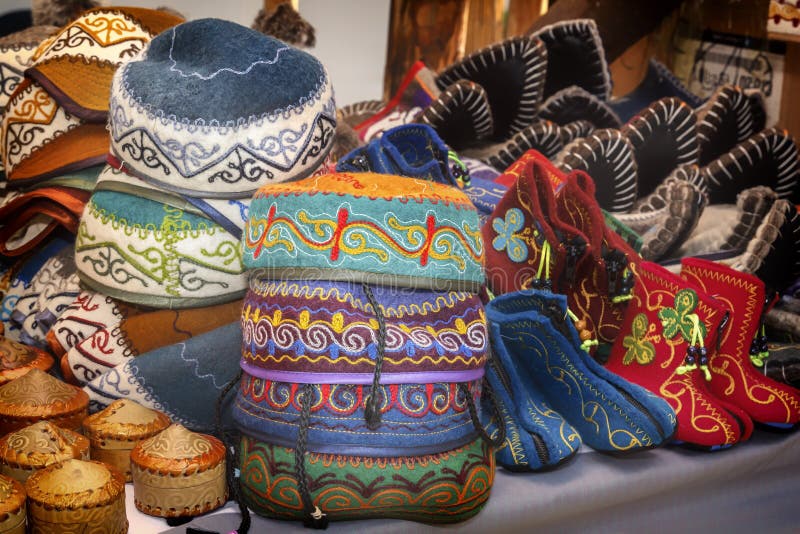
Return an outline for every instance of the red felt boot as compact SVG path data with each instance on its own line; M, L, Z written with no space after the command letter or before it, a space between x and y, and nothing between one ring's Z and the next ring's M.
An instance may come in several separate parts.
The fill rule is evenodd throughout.
M717 396L742 408L754 421L778 428L791 428L800 421L800 391L766 377L757 370L750 358L751 347L759 345L756 339L762 314L765 310L766 300L764 283L755 276L737 271L727 266L696 258L685 258L682 262L681 276L702 288L706 293L723 302L731 309L730 324L723 334L718 349L710 356L709 365L712 373L711 390ZM758 352L757 346L754 350L756 357Z
M561 286L567 296L570 310L587 324L589 331L602 342L613 343L619 333L627 303L633 286L633 277L630 266L641 261L637 253L621 238L607 226L600 207L595 198L595 184L587 174L581 171L576 171L566 176L565 181L556 194L556 201L558 217L588 238L588 255L577 267L570 282Z
M586 252L586 237L562 222L557 218L552 183L544 167L536 158L536 151L528 151L501 175L505 182L513 184L500 201L482 231L486 249L486 263L487 285L497 295L529 287L554 289L560 287L562 275L570 271Z
M635 284L620 333L612 348L607 366L610 370L664 398L675 411L678 422L676 440L711 450L726 448L748 437L752 431L752 420L740 409L714 396L709 389L708 381L711 377L707 360L712 356L720 327L724 326L725 306L704 294L699 288L654 263L642 261L638 266L633 266Z

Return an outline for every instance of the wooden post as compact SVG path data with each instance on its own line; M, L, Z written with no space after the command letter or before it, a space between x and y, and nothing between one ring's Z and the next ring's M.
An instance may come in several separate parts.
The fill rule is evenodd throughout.
M465 48L467 13L468 14L467 0L392 0L390 18L386 66L384 80L384 97L387 101L393 96L410 67L419 59L432 69L438 71L463 56Z
M469 0L467 7L468 11L465 53L468 54L481 49L489 45L502 40L504 36L503 20L504 0Z
M547 11L549 3L548 0L509 0L505 37L509 37L521 35L527 32L531 25Z
M273 12L278 5L285 3L290 3L293 9L299 12L299 0L264 0L264 9L265 13L269 14Z
M659 22L678 7L682 0L637 1L623 0L558 0L546 13L532 24L527 33L531 33L542 27L560 21L579 18L588 18L595 19L603 42L608 62L613 61L631 46L655 29Z

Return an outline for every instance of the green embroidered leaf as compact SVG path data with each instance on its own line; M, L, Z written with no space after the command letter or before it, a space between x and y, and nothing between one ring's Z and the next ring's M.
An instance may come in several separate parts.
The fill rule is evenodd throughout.
M627 350L623 358L623 364L628 365L635 360L640 364L644 365L652 362L655 358L655 348L653 344L645 339L649 325L645 313L639 313L634 317L631 327L631 335L626 335L623 339L623 345Z
M674 308L665 307L658 312L658 316L661 321L665 338L671 339L680 331L681 335L687 342L691 342L692 334L693 324L689 317L695 310L698 304L699 300L695 291L688 289L683 289L676 293L675 298ZM706 336L706 328L701 320L698 324L699 335L703 338Z

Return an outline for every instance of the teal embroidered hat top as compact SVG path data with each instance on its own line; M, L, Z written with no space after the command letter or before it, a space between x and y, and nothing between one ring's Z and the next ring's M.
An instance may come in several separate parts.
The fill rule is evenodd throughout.
M243 261L246 269L260 269L259 276L281 279L349 280L401 287L477 291L484 280L484 250L477 210L466 195L457 188L418 179L370 173L337 173L310 178L296 182L265 186L254 195L243 234Z
M280 41L234 23L217 19L200 19L171 28L156 37L140 57L123 65L114 76L110 99L111 163L131 174L167 189L193 196L235 198L249 197L263 184L303 178L318 168L331 149L336 120L333 90L324 66L312 56Z

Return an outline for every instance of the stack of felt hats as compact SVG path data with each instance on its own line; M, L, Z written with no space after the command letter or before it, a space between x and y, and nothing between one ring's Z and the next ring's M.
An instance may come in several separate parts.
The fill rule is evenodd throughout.
M69 379L88 384L93 400L103 405L125 394L106 380L106 373L122 374L144 383L150 374L169 375L170 359L161 354L154 368L145 371L147 358L134 362L132 356L170 347L237 321L246 284L240 242L253 191L262 185L304 178L320 169L330 149L336 114L331 83L323 66L309 54L239 25L216 19L202 19L171 27L152 40L142 54L121 66L112 79L109 108L110 155L83 213L75 245L75 262L82 285L115 301L97 318L88 316L84 304L76 304L52 330L54 344L67 340L69 331L80 332L84 339L63 349L62 368ZM171 403L148 394L135 399L152 407ZM197 428L198 421L170 413L178 421ZM179 395L173 388L159 388L160 394ZM102 323L93 331L83 328L87 322ZM237 357L230 349L228 362L234 368ZM213 417L198 427L209 429ZM94 298L84 293L81 301ZM204 48L194 46L200 39Z
M32 53L13 56L16 61L26 60L27 65L3 66L19 77L4 87L15 87L4 104L1 153L5 172L3 183L6 193L0 205L0 252L6 259L10 287L6 290L1 318L9 338L44 347L47 333L60 313L78 295L79 289L71 244L78 229L81 214L94 186L108 150L109 136L106 127L111 78L120 64L139 53L154 35L183 20L161 11L133 8L100 8L87 11L36 45ZM24 40L15 48L25 52L27 31L18 37Z
M485 311L477 292L484 281L483 248L477 213L467 197L457 188L416 179L366 173L337 173L291 183L265 186L255 194L243 238L245 263L249 271L250 285L242 315L242 378L234 406L234 419L243 434L240 452L241 484L246 503L256 512L273 518L298 519L318 527L330 520L376 517L395 517L430 522L454 522L476 515L488 498L494 471L493 451L477 417L488 345Z

